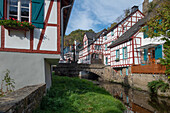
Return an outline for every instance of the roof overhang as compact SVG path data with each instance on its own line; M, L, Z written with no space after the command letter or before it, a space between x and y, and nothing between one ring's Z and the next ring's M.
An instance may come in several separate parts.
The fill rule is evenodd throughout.
M156 44L152 43L150 44L144 45L140 47L136 48L137 49L147 49L155 47L160 44Z
M71 4L72 6L70 8L66 8L63 13L63 17L64 29L63 33L65 34L65 33L69 19L71 12L74 2L74 0L60 0L61 2L61 9L63 7Z

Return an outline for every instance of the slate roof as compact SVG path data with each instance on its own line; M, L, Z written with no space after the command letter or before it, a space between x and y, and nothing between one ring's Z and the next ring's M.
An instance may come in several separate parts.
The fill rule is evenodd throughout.
M123 34L114 42L110 45L109 44L108 48L112 48L116 46L129 40L131 40L131 37L137 32L142 28L140 27L143 27L148 20L154 16L154 12L156 8L160 7L161 6L159 4L164 1L158 1L157 6L155 6L155 7L152 12L151 12L145 16L145 17L140 20L135 24L128 30Z
M119 25L123 22L130 17L135 13L138 12L136 11L142 12L138 9L132 12L130 13L132 14L130 14L118 23L110 29L103 35L105 35L112 31L113 30L119 26L117 25Z
M120 44L125 42L126 41L131 40L131 37L141 29L141 27L143 27L147 20L147 17L149 16L147 16L145 17L140 20L135 24L128 30L123 34L114 42L110 45L107 47L110 48L114 47Z

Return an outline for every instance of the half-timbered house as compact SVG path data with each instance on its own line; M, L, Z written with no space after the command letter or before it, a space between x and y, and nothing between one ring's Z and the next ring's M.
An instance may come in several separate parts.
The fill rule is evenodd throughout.
M61 20L61 8L68 5L73 5L73 0L0 0L0 21L7 20L11 20L11 22L16 22L15 26L5 24L0 26L0 82L2 81L4 74L3 72L8 69L10 71L10 75L14 80L16 84L15 85L16 89L29 85L41 84L46 83L47 88L49 88L51 84L51 78L50 69L52 64L57 64L59 60L60 56L60 52ZM69 17L71 11L71 7L64 9L64 14L63 18L64 24L64 33L66 28ZM26 24L34 25L35 27L33 30L23 26Z
M89 32L85 33L83 40L83 48L80 50L79 55L79 63L95 64L98 63L102 64L103 62L103 48L102 50L103 46L103 34L106 30L107 29L103 29L103 30L97 33L95 33Z

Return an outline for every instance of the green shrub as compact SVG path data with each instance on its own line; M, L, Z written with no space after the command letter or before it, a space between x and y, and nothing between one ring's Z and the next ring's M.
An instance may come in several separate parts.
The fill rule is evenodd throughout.
M165 83L161 80L158 80L150 82L149 81L148 85L147 85L151 93L153 93L157 94L158 89L160 89L161 92L165 92L169 87L169 84L167 83Z

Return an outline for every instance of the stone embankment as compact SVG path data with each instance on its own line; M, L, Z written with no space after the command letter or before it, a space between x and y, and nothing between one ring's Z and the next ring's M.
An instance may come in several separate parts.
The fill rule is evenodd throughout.
M39 84L41 85L28 86L15 91L10 93L3 97L0 97L0 113L32 113L34 109L38 107L43 96L44 96L46 89L46 85L44 84Z

